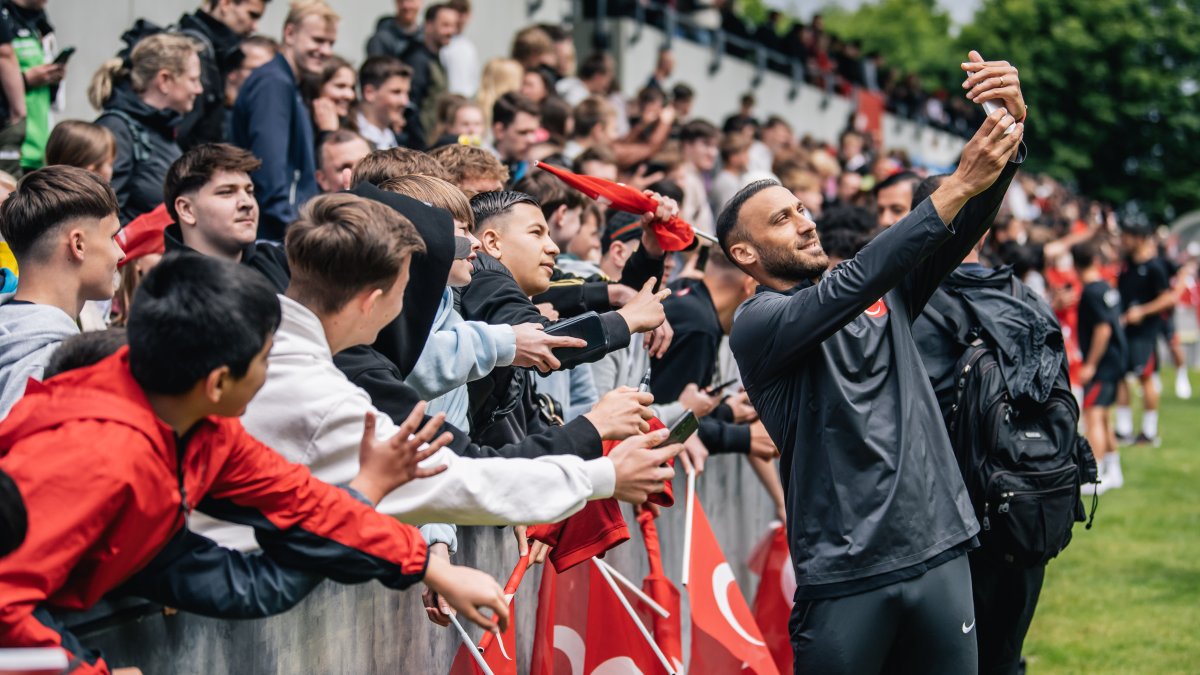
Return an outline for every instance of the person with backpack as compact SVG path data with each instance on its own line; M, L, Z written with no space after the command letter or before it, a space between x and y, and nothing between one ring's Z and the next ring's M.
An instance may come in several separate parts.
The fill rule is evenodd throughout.
M120 206L120 220L123 225L158 206L163 201L162 186L169 167L182 153L175 139L176 130L182 115L190 111L198 95L202 93L199 48L193 39L172 33L157 33L141 39L131 51L128 63L119 58L110 59L97 70L89 86L88 97L94 107L102 112L95 122L112 132L116 140L117 150L111 182Z
M177 33L195 39L200 45L201 78L203 91L179 125L177 141L184 151L201 144L225 142L228 138L225 86L227 77L242 65L244 56L240 46L242 40L255 32L268 0L204 0L202 7L194 12L182 16L174 29Z
M989 116L964 148L957 169L931 197L831 272L815 225L797 196L774 180L755 181L737 193L718 217L717 237L728 258L761 284L735 314L730 341L749 399L779 450L787 510L787 529L797 588L789 629L797 672L846 673L920 672L973 673L979 668L967 552L977 547L977 523L910 329L940 283L984 234L1026 154L1022 143L1024 102L1016 69L1006 62L985 62L971 51L965 85L977 100L996 100L1005 106Z
M1019 672L1022 646L1043 585L1046 563L1070 541L1072 524L1083 516L1079 498L1081 483L1092 479L1090 453L1086 441L1077 433L1079 410L1071 390L1063 334L1052 309L1007 266L992 270L979 262L982 239L944 280L913 325L913 336L935 394L966 486L982 529L979 535L981 546L969 553L980 673L1007 675ZM945 176L930 177L914 188L913 208L937 189Z

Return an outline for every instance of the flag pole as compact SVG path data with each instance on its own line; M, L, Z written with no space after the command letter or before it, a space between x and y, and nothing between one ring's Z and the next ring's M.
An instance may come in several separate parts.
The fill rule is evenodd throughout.
M658 615L665 619L670 617L670 612L655 601L625 577L615 568L602 560L597 560L598 563L607 569L614 579L632 593Z
M481 653L470 638L460 622L459 622L455 613L451 613L449 616L460 637L461 640L473 657L477 665L485 675L495 675L484 659Z
M604 564L598 559L593 556L592 561L595 565L621 603L664 668L671 675L675 675L675 670L672 666L634 610L625 595L621 593L615 581Z
M687 481L686 485L687 501L686 505L682 571L681 576L681 585L687 586L689 582L689 574L694 514L695 486L695 471L687 471Z

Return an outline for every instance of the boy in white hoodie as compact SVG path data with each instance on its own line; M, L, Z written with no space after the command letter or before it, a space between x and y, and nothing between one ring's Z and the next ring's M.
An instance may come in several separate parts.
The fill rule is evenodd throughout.
M86 300L110 300L115 292L117 265L125 256L114 238L119 229L116 198L111 188L90 171L66 166L50 166L26 175L0 208L0 229L20 267L20 277L15 292L0 294L0 419L23 396L28 379L41 379L45 367L57 346L66 338L79 333L78 318Z
M400 313L411 253L423 246L410 221L382 204L349 194L319 196L308 204L301 219L291 226L285 243L293 279L286 295L280 296L283 318L268 360L270 366L266 383L243 417L244 426L256 437L282 450L289 459L306 464L324 481L340 485L356 473L362 414L375 411L379 437L391 437L397 427L389 417L376 411L367 393L349 381L333 364L333 354L355 345L372 343L380 329ZM628 438L606 457L588 461L572 456L551 456L535 460L460 458L444 447L422 466L447 466L442 474L404 485L384 498L376 508L409 523L442 522L497 525L554 522L579 510L588 500L611 497L639 504L674 474L664 463L683 448L650 449L666 438L660 433ZM205 533L226 546L245 547L244 534L222 529Z

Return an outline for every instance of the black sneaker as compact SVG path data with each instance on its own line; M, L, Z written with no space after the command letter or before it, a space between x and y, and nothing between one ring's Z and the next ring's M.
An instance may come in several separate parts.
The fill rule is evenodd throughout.
M1135 443L1135 439L1133 436L1122 434L1115 434L1118 445L1123 446L1130 446Z
M1144 433L1140 433L1134 440L1134 445L1143 446L1160 447L1161 443L1159 436L1149 437Z

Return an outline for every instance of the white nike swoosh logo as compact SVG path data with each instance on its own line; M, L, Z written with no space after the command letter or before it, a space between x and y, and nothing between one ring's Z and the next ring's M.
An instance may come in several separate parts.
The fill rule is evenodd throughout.
M975 620L971 620L973 621L969 625L964 622L962 625L962 630L963 634L967 634L974 628L975 624Z

